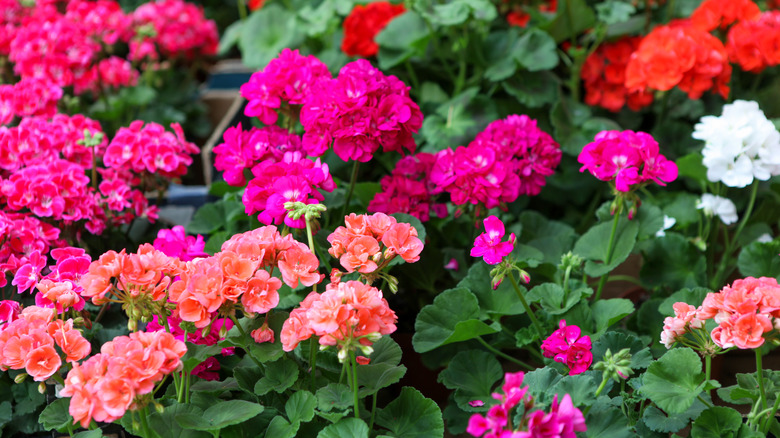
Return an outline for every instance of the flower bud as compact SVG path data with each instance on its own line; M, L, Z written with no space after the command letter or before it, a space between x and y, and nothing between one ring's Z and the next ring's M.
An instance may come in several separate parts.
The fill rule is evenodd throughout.
M628 378L633 372L631 368L631 359L630 348L625 348L613 355L610 349L606 350L603 360L597 363L593 366L594 370L603 370L603 379L611 378L617 381Z
M37 389L40 394L45 394L46 390L46 386L44 382L40 382Z
M373 343L379 341L382 337L382 335L378 332L371 332L365 336L369 341Z
M130 332L134 332L137 331L138 327L138 325L137 320L133 319L129 319L127 325L128 329Z
M153 402L154 408L159 414L163 414L164 412L164 406L158 402L156 401Z
M348 353L346 348L342 348L341 350L340 348L337 354L337 355L339 362L343 364L347 359L348 357Z
M361 344L359 347L362 353L366 356L370 356L373 352L374 351L373 347L369 346L366 346Z
M19 384L25 381L28 376L28 374L26 373L21 373L14 378L14 382L18 384Z

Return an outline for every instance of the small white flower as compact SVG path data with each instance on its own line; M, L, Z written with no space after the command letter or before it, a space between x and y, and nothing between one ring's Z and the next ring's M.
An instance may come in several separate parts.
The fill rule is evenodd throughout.
M710 194L703 194L701 199L697 202L696 209L702 209L707 216L717 215L725 225L729 225L738 221L738 218L735 204L730 199Z
M772 236L768 233L764 233L756 239L757 242L764 243L768 243L773 241L773 240Z
M730 187L744 187L752 183L754 179L767 180L772 176L780 174L780 134L754 101L737 100L731 104L724 105L721 117L705 116L695 126L693 138L705 141L705 146L702 151L703 163L707 170L707 178L712 182L721 182Z
M665 236L665 230L667 230L674 226L676 224L676 220L675 218L664 215L662 228L658 231L656 232L655 236L657 237L661 237Z

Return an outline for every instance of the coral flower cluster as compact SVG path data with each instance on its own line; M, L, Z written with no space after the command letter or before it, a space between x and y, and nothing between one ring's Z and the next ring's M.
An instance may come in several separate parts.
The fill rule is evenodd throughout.
M431 182L438 187L439 192L445 191L449 193L454 204L461 205L468 203L484 205L488 209L515 201L520 195L537 195L544 185L546 177L552 175L561 158L560 146L546 133L537 127L537 122L525 115L512 115L505 119L492 122L466 147L459 147L455 150L447 149L439 153L435 164L431 172Z
M326 65L312 55L306 56L301 55L298 51L284 48L278 57L271 60L264 69L253 74L247 83L241 86L240 92L248 101L245 111L246 115L259 118L264 124L275 124L278 118L277 109L281 108L283 104L290 105L303 105L308 95L316 91L321 82L331 80L331 75Z
M557 393L553 398L549 413L539 409L534 410L534 399L528 392L528 386L522 387L525 372L516 373L506 373L502 389L503 393L493 393L492 397L500 402L491 407L485 416L476 413L470 417L466 431L471 435L477 437L500 437L523 438L549 437L576 438L576 432L586 431L587 427L582 412L574 406L570 394L564 394L560 402ZM521 419L512 427L516 416L512 414L512 410L519 405L523 407Z
M387 76L364 59L347 63L341 70L337 77L323 83L317 92L311 94L301 109L300 118L304 128L303 145L309 155L320 156L332 145L335 153L344 161L353 160L364 162L370 161L377 150L381 147L383 151L414 152L416 144L412 137L422 126L423 115L418 106L409 96L409 88L395 76Z
M417 230L408 223L399 222L394 218L381 213L376 213L372 215L358 215L353 213L345 217L345 226L341 226L328 236L328 242L332 245L328 251L332 256L338 258L342 266L349 272L359 272L365 274L371 274L387 266L389 262L397 256L410 263L418 261L424 244L418 237Z
M135 332L127 336L119 336L103 345L100 353L79 364L75 364L68 374L61 395L70 397L69 413L74 419L74 423L80 423L82 427L88 427L91 420L102 422L111 422L120 418L129 410L134 410L144 406L146 402L142 397L152 392L156 384L169 374L180 369L182 365L181 359L187 350L184 342L176 339L172 334L162 331L155 332Z
M194 323L197 328L207 328L220 316L231 316L238 305L247 313L266 313L279 303L278 291L283 282L294 289L300 283L310 286L319 282L323 277L317 273L318 260L306 245L296 241L289 235L282 237L274 226L266 226L241 234L237 234L223 244L221 251L210 257L196 259L187 263L169 289L169 299L177 304L174 315L182 320ZM270 275L277 266L282 275L282 280Z
M75 363L88 355L91 349L89 342L74 328L72 319L65 320L57 319L54 309L33 306L27 307L20 312L18 303L3 301L0 305L0 318L4 323L0 332L0 368L19 370L24 369L35 381L43 382L59 370L63 362Z
M580 374L587 370L593 362L592 347L591 341L589 336L581 336L581 329L575 325L567 325L565 320L559 321L559 329L553 332L548 338L543 341L541 347L544 357L552 358L557 362L565 363L570 369L569 374L572 375Z
M405 12L404 4L394 4L384 1L378 1L363 5L356 5L346 18L343 25L344 31L344 37L342 41L341 50L349 56L371 57L378 53L379 47L374 40L375 36L381 32L393 18Z
M584 146L578 158L579 162L583 165L579 172L587 170L600 180L614 182L615 189L621 192L628 192L645 183L653 181L662 186L675 180L678 174L677 165L660 154L658 144L648 133L629 131L602 131L596 135L594 141Z
M648 91L644 89L630 90L625 87L626 69L632 53L638 48L642 37L624 37L616 41L602 44L592 53L588 56L582 68L581 74L585 88L585 102L589 105L597 105L614 112L618 111L626 105L632 110L636 111L651 104L654 96Z
M380 290L358 281L347 281L328 285L326 291L321 294L314 292L310 293L291 314L284 324L280 336L284 351L291 351L302 341L308 339L313 335L319 337L319 344L323 346L338 346L339 358L343 363L349 352L359 348L367 355L373 350L369 347L383 335L393 333L396 329L397 316L389 307Z

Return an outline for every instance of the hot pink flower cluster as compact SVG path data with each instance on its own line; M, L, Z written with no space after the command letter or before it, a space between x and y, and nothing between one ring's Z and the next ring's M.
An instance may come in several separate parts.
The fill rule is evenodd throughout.
M742 349L753 349L762 346L765 341L764 334L780 328L780 287L776 279L769 277L756 278L748 277L744 279L735 280L732 285L725 287L717 293L708 293L700 308L696 309L696 317L702 321L712 319L720 325L711 331L711 338L719 347L724 348L736 347Z
M698 308L683 302L678 302L673 305L673 309L675 313L675 317L665 317L663 330L660 336L662 342L667 348L671 348L676 341L685 334L695 329L702 329L705 323L697 317Z
M436 186L431 179L431 171L436 161L436 155L429 153L419 153L404 157L396 163L391 175L383 177L380 182L381 189L370 202L367 209L370 212L380 212L388 214L399 213L409 214L424 222L429 221L431 210L435 212L438 217L446 217L448 213L445 203L434 203L432 197L437 192Z
M170 124L174 133L166 131L164 127L154 122L145 123L137 119L126 128L120 128L108 146L103 159L105 166L113 168L120 168L127 167L140 174L146 172L170 178L178 177L186 174L187 168L192 162L191 155L199 152L199 148L185 139L181 126L177 123Z
M439 192L445 191L450 193L453 204L460 205L468 203L484 205L488 209L515 201L519 195L537 195L545 183L545 178L551 175L560 161L561 155L560 147L550 135L537 128L536 121L524 115L512 115L505 119L493 122L466 147L459 147L455 150L447 149L439 153L431 175L431 182L438 187Z
M285 284L295 289L299 283L310 286L321 281L322 276L316 272L320 262L306 245L296 241L289 235L282 237L274 226L265 226L233 237L222 245L222 251L210 257L198 259L188 262L180 274L180 278L169 287L171 301L178 303L174 315L185 321L193 322L197 328L209 327L219 314L220 310L231 312L239 302L245 313L265 313L274 308L279 302L278 290L283 282L270 274L278 266Z
M495 216L490 216L483 220L485 232L479 235L475 240L474 245L470 252L471 257L483 257L484 262L493 265L500 264L504 257L510 254L514 248L516 237L514 233L511 233L507 242L501 242L505 234L505 227L502 221Z
M22 266L33 265L20 275L20 282L29 281L22 278L35 278L31 281L37 281L37 276L46 264L44 254L48 254L51 248L64 246L65 242L60 240L60 229L31 216L17 213L7 213L0 210L0 287L6 286L8 281L8 273L15 279Z
M127 336L119 336L101 346L101 353L91 357L82 364L76 364L68 374L61 395L70 397L69 413L74 419L74 423L80 423L82 427L88 427L91 420L102 422L112 422L122 417L127 410L138 409L141 397L152 392L156 383L160 381L167 375L181 368L182 364L181 359L187 350L185 344L169 333L162 331L156 332L134 332Z
M204 237L200 235L194 236L187 236L183 226L177 225L170 229L161 229L152 245L158 250L169 256L178 258L182 261L189 261L201 257L206 257L209 255L204 251L205 245Z
M335 153L344 161L353 160L364 162L370 161L377 150L381 147L383 151L414 152L416 145L412 135L422 127L423 116L418 106L409 96L409 88L395 76L386 76L363 58L349 63L340 70L338 77L322 83L321 87L309 96L301 110L301 122L304 127L303 146L310 156L321 156L332 144Z
M53 117L57 110L57 105L63 94L62 88L45 79L31 77L27 77L12 85L0 85L0 125L7 125L11 123L15 116L43 116L48 118Z
M332 256L338 258L342 266L349 272L372 273L385 267L397 255L407 262L412 263L419 260L419 255L423 249L423 243L418 237L417 230L408 223L399 222L394 218L381 213L376 213L372 215L358 215L353 213L345 217L346 227L340 226L327 237L331 247L328 251Z
M323 346L338 346L342 362L349 350L361 348L365 351L372 351L364 347L369 347L383 335L393 333L396 329L397 316L389 307L380 290L358 281L348 281L328 285L326 291L321 294L311 292L290 315L289 319L285 321L280 336L285 351L291 351L302 341L314 335L319 337L319 344Z
M678 172L677 165L660 154L658 144L648 133L628 131L602 131L596 135L594 141L585 145L577 160L583 164L579 172L588 170L597 178L603 181L614 181L615 187L619 192L628 192L649 181L653 181L663 186L677 178Z
M55 265L49 267L50 271L47 275L40 279L35 286L39 292L35 297L36 305L40 307L47 307L56 308L58 315L71 308L80 312L84 307L85 301L81 295L83 289L80 284L81 277L88 272L91 258L83 248L67 247L65 248L56 248L51 251L51 257L55 259ZM20 285L20 293L22 288Z
M553 332L550 337L544 340L541 346L544 357L553 358L557 362L565 363L570 369L569 375L580 374L588 369L592 363L593 359L591 341L589 336L581 336L581 329L577 326L567 326L565 320L559 321L559 329Z
M305 228L305 221L303 217L295 219L289 216L289 212L283 205L288 202L302 202L306 204L316 204L324 200L324 196L319 192L320 189L331 193L336 187L330 174L328 165L321 162L319 157L315 162L302 156L301 152L287 152L281 161L267 160L258 164L252 168L254 178L249 181L243 196L247 215L259 212L258 220L266 225L283 223L292 228Z
M310 94L316 92L320 84L331 79L331 75L326 65L312 55L306 56L300 55L298 51L284 48L278 57L271 60L264 69L253 74L248 82L240 87L241 95L249 101L245 109L245 115L252 117L256 116L266 125L275 124L278 118L277 109L281 108L283 103L290 105L302 105Z
M41 382L46 380L58 371L63 362L63 358L56 348L63 353L65 361L73 363L84 358L90 353L91 347L88 341L83 337L79 331L73 328L73 320L69 319L65 321L55 318L56 314L54 309L32 306L24 308L19 314L12 316L13 320L7 323L0 332L0 369L23 369L36 381Z
M286 130L274 125L261 128L252 127L249 131L243 131L240 123L235 127L231 127L226 130L223 136L224 142L214 147L213 152L215 156L215 165L216 169L223 171L223 179L232 186L246 186L245 170L251 169L261 163L268 161L275 163L283 161L285 156L288 152L304 152L302 146L300 137Z
M219 38L216 23L205 18L202 7L182 0L162 0L145 3L137 8L132 15L135 34L130 42L130 60L140 60L148 57L155 60L159 58L159 54L169 58L183 57L189 59L199 56L212 56L217 53Z
M554 397L549 413L539 409L531 411L534 405L534 399L527 393L528 387L522 387L524 372L505 373L505 381L502 387L503 393L492 393L493 398L499 401L499 404L492 406L485 417L479 414L475 414L470 417L466 431L473 436L489 438L538 438L545 437L576 438L576 432L587 430L583 414L579 409L574 406L569 394L565 394L559 402L557 393ZM512 418L511 410L523 402L522 420L513 428L509 428L512 423Z

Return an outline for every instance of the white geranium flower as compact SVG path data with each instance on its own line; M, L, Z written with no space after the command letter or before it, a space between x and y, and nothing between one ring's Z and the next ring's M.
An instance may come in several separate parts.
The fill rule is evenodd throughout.
M661 237L665 236L665 231L669 229L675 225L676 224L676 220L675 218L664 215L662 228L658 231L656 232L655 236L657 237Z
M738 100L731 104L724 105L722 116L704 116L696 126L692 137L706 142L702 151L703 163L707 169L707 178L712 182L721 182L730 187L744 187L752 183L754 179L767 180L772 176L780 174L780 134L754 101Z
M719 217L724 224L729 225L737 222L738 218L735 204L730 199L710 194L703 194L701 198L697 203L696 208L698 209L702 209L707 216L711 216L715 215Z
M768 243L773 241L773 240L772 236L768 233L764 233L756 239L757 242L764 243Z

